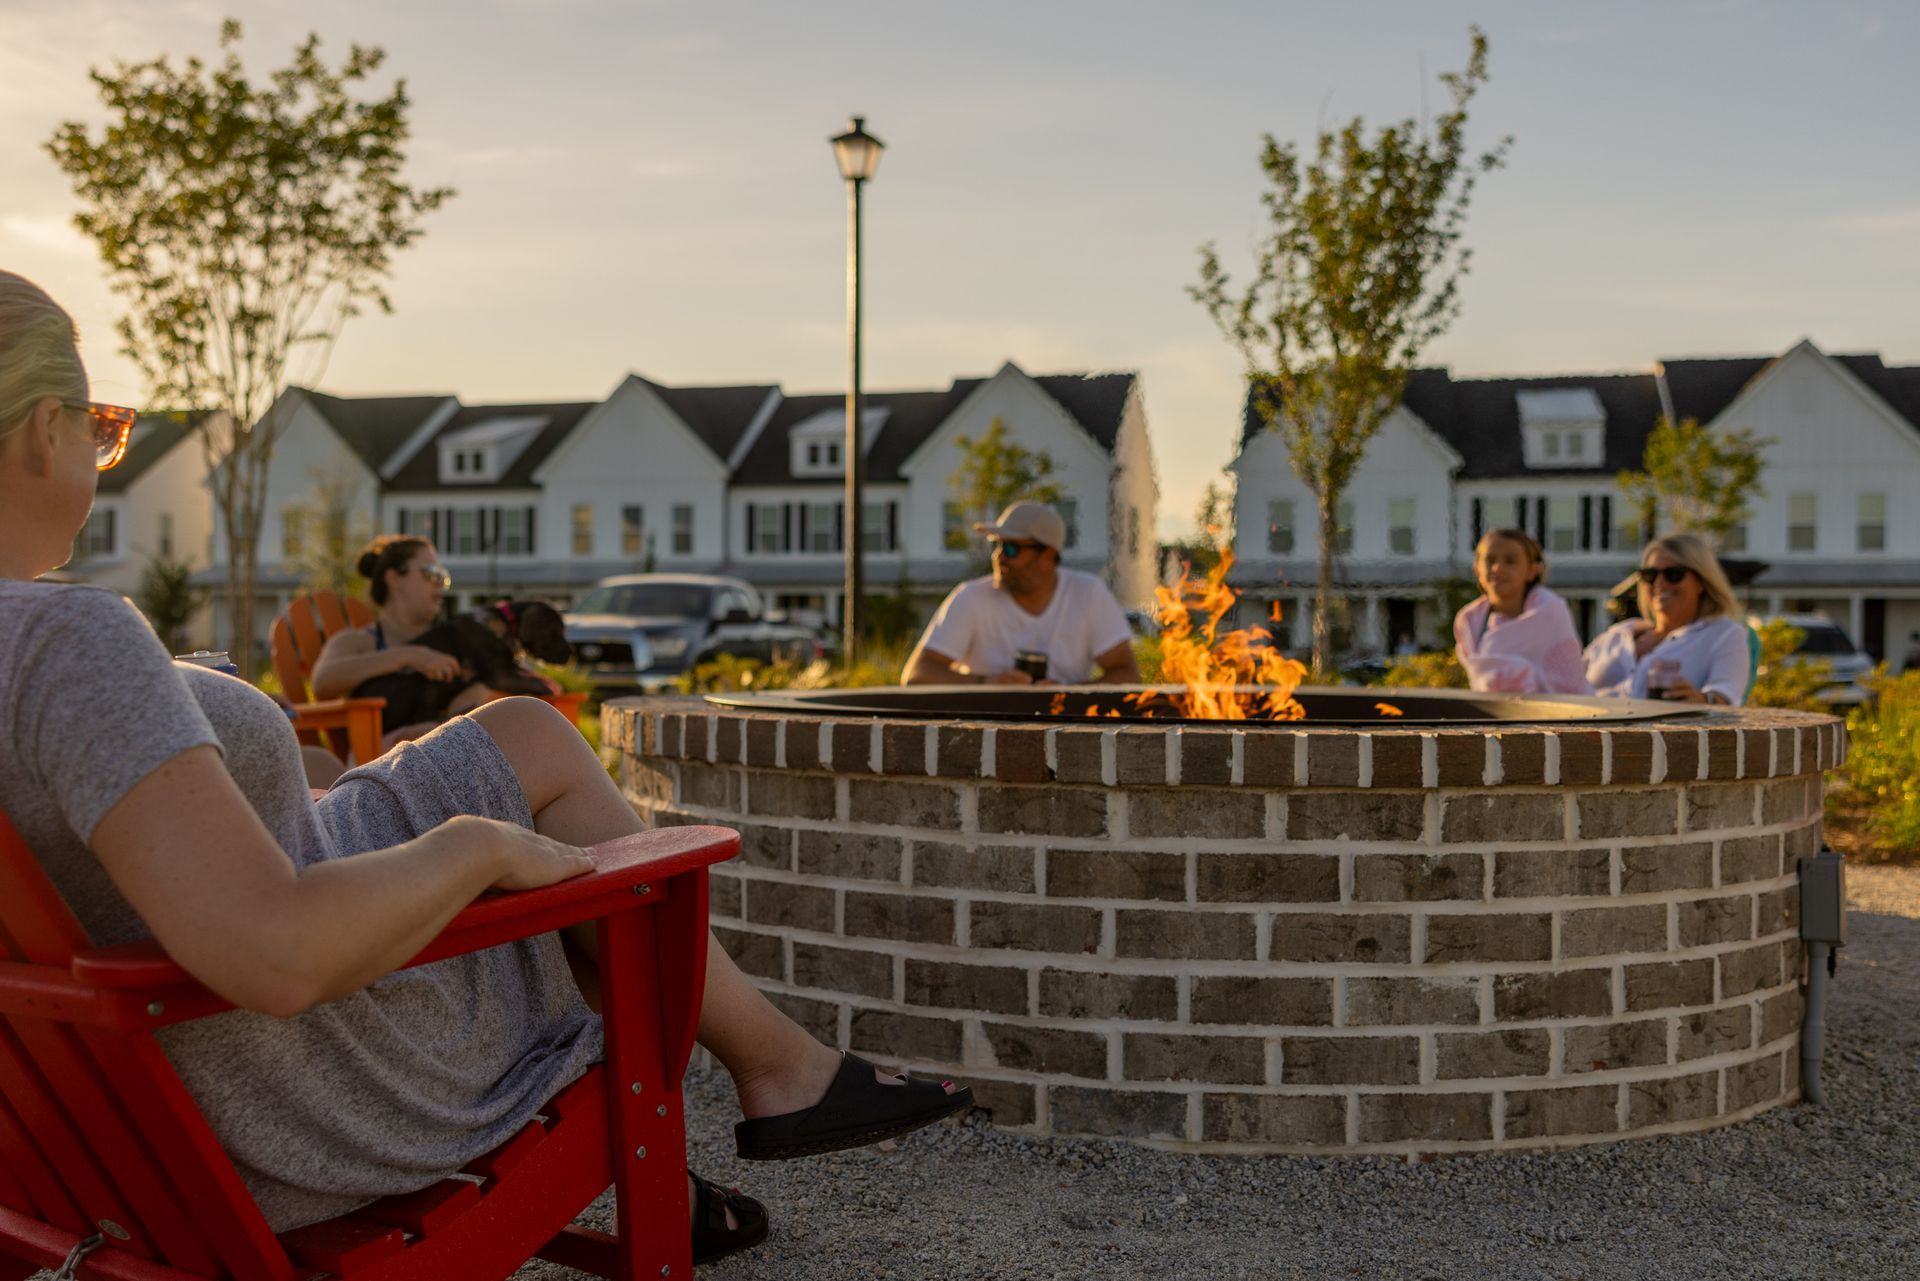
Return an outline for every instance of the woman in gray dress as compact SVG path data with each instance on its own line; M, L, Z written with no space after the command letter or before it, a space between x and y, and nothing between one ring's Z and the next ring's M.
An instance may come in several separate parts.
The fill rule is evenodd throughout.
M643 827L574 727L539 700L501 699L347 773L316 802L307 789L298 746L284 714L262 693L227 675L172 661L144 620L121 596L91 587L33 581L64 562L93 502L97 474L120 458L133 413L91 403L71 319L41 290L19 276L0 271L0 804L97 945L153 936L194 977L239 1009L163 1031L162 1043L274 1228L284 1230L432 1183L501 1143L603 1054L602 1031L556 934L394 973L482 891L536 888L590 870L589 846ZM872 1141L967 1107L970 1091L888 1076L820 1044L763 998L710 937L699 1039L732 1074L742 1112L742 1152L772 1159ZM713 1258L764 1238L767 1218L757 1201L693 1180L696 1257ZM591 953L591 929L572 938Z

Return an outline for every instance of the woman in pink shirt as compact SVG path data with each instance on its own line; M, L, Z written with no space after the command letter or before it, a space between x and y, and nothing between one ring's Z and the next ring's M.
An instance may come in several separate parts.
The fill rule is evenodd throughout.
M1501 527L1485 534L1475 548L1475 573L1484 595L1461 609L1454 622L1457 655L1474 690L1525 693L1593 693L1585 672L1581 646L1566 602L1544 586L1546 567L1540 545L1522 530Z

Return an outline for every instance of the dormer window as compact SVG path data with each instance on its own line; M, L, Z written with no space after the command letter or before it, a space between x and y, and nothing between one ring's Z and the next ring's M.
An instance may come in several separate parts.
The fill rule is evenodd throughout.
M837 409L814 414L789 428L791 470L795 477L837 477L844 473L845 414ZM863 412L864 429L863 448L870 448L874 435L884 423L889 411L883 406L866 408Z
M1516 396L1525 464L1531 468L1566 469L1600 467L1604 456L1603 435L1605 428L1605 410L1590 387L1517 391Z
M474 421L455 426L440 437L436 443L439 454L439 475L442 483L496 483L551 419L543 415L497 414L489 417L483 413L476 413Z

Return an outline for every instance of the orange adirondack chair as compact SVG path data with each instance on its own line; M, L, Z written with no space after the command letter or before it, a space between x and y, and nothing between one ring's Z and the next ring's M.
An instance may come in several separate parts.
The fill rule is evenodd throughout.
M310 693L310 673L327 639L348 628L370 626L376 615L365 600L325 590L294 598L285 613L276 618L270 633L270 658L286 697L295 704L295 727L303 743L323 745L344 758L349 748L355 763L364 763L380 755L380 712L386 700L348 698L314 701ZM577 726L586 694L578 692L561 692L544 697Z
M295 709L294 726L301 743L328 748L342 758L361 765L379 756L382 736L381 713L386 704L385 698L345 698L313 700L309 684L311 670L328 636L351 627L366 627L374 621L374 611L366 601L327 590L293 598L286 612L275 618L270 631L270 659L283 693Z
M589 920L598 921L607 1060L553 1098L522 1132L454 1177L339 1218L275 1236L248 1195L233 1164L156 1042L154 1030L230 1008L171 962L153 941L95 950L4 814L0 814L0 1281L17 1281L83 1254L71 1276L116 1281L306 1281L326 1275L350 1281L480 1281L506 1277L533 1256L619 1280L692 1277L680 1082L692 1047L704 975L708 866L738 852L738 836L726 829L683 827L645 832L596 846L597 871L541 890L484 897L464 910L410 966ZM617 1194L614 1235L572 1226L572 1220L611 1184Z

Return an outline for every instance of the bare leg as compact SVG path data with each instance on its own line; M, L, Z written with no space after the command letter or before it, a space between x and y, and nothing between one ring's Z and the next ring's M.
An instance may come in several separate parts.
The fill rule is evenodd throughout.
M744 1116L752 1118L791 1112L818 1103L839 1067L839 1054L810 1036L754 988L709 933L708 962L697 1039L721 1061L733 1079ZM491 702L469 714L493 736L517 774L527 796L538 832L582 847L645 828L577 729L548 703L517 696ZM569 940L591 956L594 944L592 929L569 931ZM898 1084L898 1078L883 1074L879 1079Z

